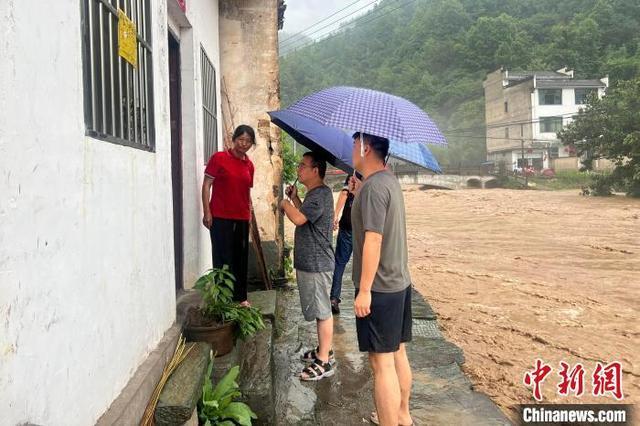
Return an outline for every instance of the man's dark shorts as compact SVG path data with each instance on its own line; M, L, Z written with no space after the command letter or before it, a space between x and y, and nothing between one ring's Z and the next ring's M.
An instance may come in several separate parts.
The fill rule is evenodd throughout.
M412 338L412 321L411 304L412 286L408 286L405 290L393 293L372 292L371 313L367 317L361 318L356 317L356 322L359 350L363 352L385 353L398 351L400 343L410 342ZM356 297L359 292L356 288Z

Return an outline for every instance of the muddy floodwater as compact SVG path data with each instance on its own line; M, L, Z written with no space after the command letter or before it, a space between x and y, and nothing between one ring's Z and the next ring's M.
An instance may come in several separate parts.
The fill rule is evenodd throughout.
M532 391L523 385L524 373L532 369L537 357L554 369L542 384L543 402L615 402L610 393L598 397L591 395L596 362L621 362L624 402L638 404L640 396L640 201L620 196L608 198L591 198L578 195L578 190L553 192L500 190L422 191L415 187L405 187L411 274L415 285L437 312L439 322L447 338L462 348L466 356L465 371L478 389L487 394L514 420L516 416L510 408L515 404L532 402ZM561 381L559 373L561 360L574 367L579 363L584 367L584 394L580 397L559 395L557 387Z

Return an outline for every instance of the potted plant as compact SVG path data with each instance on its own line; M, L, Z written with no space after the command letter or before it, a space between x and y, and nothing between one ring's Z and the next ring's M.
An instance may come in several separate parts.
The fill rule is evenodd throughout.
M265 327L260 311L255 308L242 306L232 300L233 292L234 278L226 265L221 268L215 268L208 271L196 281L194 287L200 294L202 298L201 306L189 309L184 331L188 339L192 341L204 341L210 343L217 355L224 355L232 350L234 343L234 328L237 328L237 335L243 339L251 336Z
M206 426L217 425L232 425L251 426L253 420L258 418L248 405L238 400L242 395L239 390L239 386L236 380L239 374L239 367L235 366L229 370L221 380L214 387L211 380L212 366L214 361L210 361L206 377L203 386L203 393L198 405L198 411L200 422Z

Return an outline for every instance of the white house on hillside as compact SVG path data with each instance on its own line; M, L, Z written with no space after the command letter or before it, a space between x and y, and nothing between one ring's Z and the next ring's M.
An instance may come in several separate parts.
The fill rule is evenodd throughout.
M510 169L532 166L537 169L553 167L557 159L575 156L570 150L562 145L557 137L557 132L567 125L584 105L591 94L602 98L608 85L608 77L597 80L575 80L573 71L562 69L555 72L543 71L512 71L501 69L487 75L483 84L485 93L486 135L487 160L497 164L502 162Z

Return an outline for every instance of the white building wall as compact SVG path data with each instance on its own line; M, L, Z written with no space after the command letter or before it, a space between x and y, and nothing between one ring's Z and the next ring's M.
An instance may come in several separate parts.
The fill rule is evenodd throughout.
M539 100L539 89L535 89L532 93L532 103L533 139L540 141L559 142L556 133L540 133L540 118L544 117L559 116L563 118L563 127L572 121L572 115L577 114L579 110L585 107L585 105L579 105L575 103L575 88L562 88L562 105L540 105ZM562 148L558 151L561 157L565 157L569 154ZM604 89L598 89L598 96L601 97L605 94Z
M175 292L174 281L166 3L161 0L152 1L155 134L155 152L148 152L89 138L84 135L82 46L79 2L0 1L0 18L3 23L3 40L0 44L0 140L0 408L0 424L91 425L105 411L175 319ZM190 131L183 132L185 199L185 259L195 258L201 265L208 255L199 251L207 234L192 224L200 214L198 187L202 173L201 125L200 86L186 90L194 103L183 103L183 113L194 121ZM191 45L211 45L210 58L217 58L217 1L194 0L186 4L202 32L193 30ZM199 75L199 64L182 63L184 68L191 67Z

